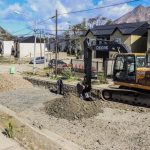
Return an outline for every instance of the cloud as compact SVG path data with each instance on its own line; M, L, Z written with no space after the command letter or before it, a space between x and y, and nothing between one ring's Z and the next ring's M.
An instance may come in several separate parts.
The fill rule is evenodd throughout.
M72 11L81 10L97 7L109 5L127 1L128 0L100 0L96 5L93 1L95 0L44 0L26 0L26 2L22 3L18 0L19 3L15 3L10 5L7 4L4 10L0 12L0 18L2 18L13 19L17 21L20 20L27 22L27 25L32 26L35 19L37 21L46 19L55 15L55 12L57 8L59 14L62 14L67 13ZM116 19L121 16L133 9L133 7L128 4L125 4L117 6L102 9L98 9L93 11L89 11L81 13L70 14L60 15L58 18L58 28L61 29L67 29L71 23L71 25L78 23L80 23L85 18L92 18L100 15L111 19ZM55 19L52 19L39 26L39 28L54 29L55 29ZM20 17L15 14L9 13L13 11L18 11L28 17L26 17L20 16ZM0 0L0 3L5 1L4 0Z
M22 8L20 4L16 3L14 4L9 6L7 10L12 12L16 11L20 11L18 12L22 11Z
M125 3L125 4L118 5L116 6L104 8L100 10L101 15L102 14L105 14L105 17L107 17L113 20L118 18L127 13L133 9L133 7L128 4ZM128 1L126 0L115 0L115 3L114 0L103 0L99 2L99 6L105 6L121 3Z
M0 13L1 18L5 19L10 18L13 13L16 12L21 12L22 10L22 8L20 4L16 3L15 4L9 5L5 10Z

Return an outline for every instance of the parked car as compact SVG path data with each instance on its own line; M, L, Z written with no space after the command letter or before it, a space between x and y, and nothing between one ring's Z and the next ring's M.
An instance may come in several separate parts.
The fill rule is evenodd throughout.
M67 63L65 63L65 62L61 60L57 60L57 65L59 67L68 67ZM54 59L53 59L49 61L48 65L50 68L55 67L56 63L56 60Z
M44 64L44 57L36 57L35 59L35 63L38 64ZM32 59L29 63L29 64L33 64L34 62L34 58L32 58Z

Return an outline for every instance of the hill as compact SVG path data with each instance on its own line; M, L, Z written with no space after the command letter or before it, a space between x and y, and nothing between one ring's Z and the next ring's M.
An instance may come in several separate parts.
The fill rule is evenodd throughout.
M137 22L141 22L145 21L150 22L150 7L145 7L141 5L139 5L139 6L133 9L133 10L126 14L121 17L113 22L115 24L126 23Z

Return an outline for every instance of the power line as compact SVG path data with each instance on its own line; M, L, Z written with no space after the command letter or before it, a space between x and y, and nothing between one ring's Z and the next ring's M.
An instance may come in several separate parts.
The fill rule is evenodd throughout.
M21 34L17 36L24 36L29 35L34 32L32 31L29 32L25 34Z
M141 0L129 0L131 1L121 2L123 3L118 3L110 5L102 6L88 9L73 11L71 12L58 14L58 16L68 14L78 13L88 11L92 11L93 10L106 8L120 5L125 4L127 4L139 1ZM46 19L40 22L41 23L43 23L51 19L55 18L55 16L51 17L49 17Z
M104 6L97 7L88 9L73 11L71 12L58 14L58 16L65 15L65 14L69 14L80 13L94 10L99 9L107 8L117 6L119 5L131 3L136 2L141 0L131 0L129 1L128 1L120 3L113 4ZM37 23L38 25L43 23L47 21L56 17L57 16L51 16L53 17L49 17L46 19L42 20ZM26 27L27 28L23 28L17 31L13 32L13 34L17 33L26 29L28 28ZM35 26L30 26L33 27Z
M37 21L37 25L43 24L42 23L54 18L55 16L51 17L50 17L46 19L42 20L38 22ZM13 32L13 34L17 33L24 30L28 28L29 27L25 27L21 29ZM34 25L32 26L30 26L30 28L34 27ZM31 28L30 30L32 30Z
M77 30L73 30L69 29L71 30L60 29L56 31L87 31L86 29L84 30L80 29L82 30L78 29L80 30L75 29ZM51 31L55 31L53 28L53 30L51 29L44 29L42 30Z
M13 32L13 34L17 33L24 30L28 29L28 27L23 27L25 28L22 28L18 30ZM30 28L29 30L31 30Z
M70 14L79 13L83 12L90 11L94 10L99 9L107 8L120 5L125 4L127 4L139 1L141 0L131 0L129 1L128 1L120 3L113 4L104 6L97 7L88 9L81 10L73 11L72 12L57 14L60 16L61 15Z

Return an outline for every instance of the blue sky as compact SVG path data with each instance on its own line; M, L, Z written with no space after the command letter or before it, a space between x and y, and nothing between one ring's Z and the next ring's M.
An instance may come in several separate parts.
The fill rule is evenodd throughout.
M85 9L102 6L108 5L116 3L124 2L130 0L0 0L0 26L1 26L8 31L13 34L21 35L30 32L34 25L35 20L38 21L55 15L55 10L58 9L59 13L66 13L72 11ZM148 0L142 0L130 4L126 4L110 8L109 9L107 8L93 11L81 13L69 15L60 16L59 19L59 29L65 29L69 27L69 25L72 25L81 22L84 18L88 18L95 17L99 15L109 18L114 20L115 19L121 16L130 11L135 7L138 5L150 6L150 1ZM53 30L55 26L54 25L54 20L50 20L41 25L38 25L38 28Z

